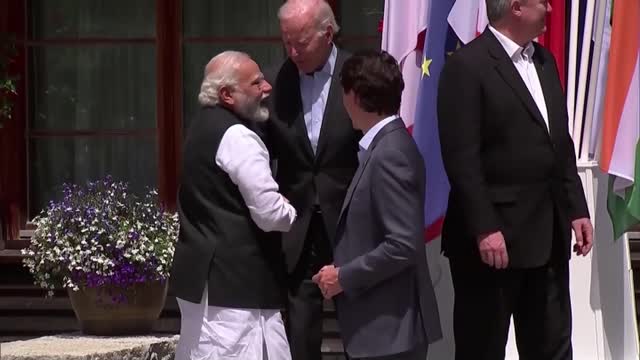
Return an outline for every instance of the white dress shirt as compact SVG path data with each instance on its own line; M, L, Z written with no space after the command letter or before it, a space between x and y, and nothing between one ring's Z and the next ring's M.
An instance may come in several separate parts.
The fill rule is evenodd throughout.
M360 149L366 151L375 137L382 128L394 120L398 118L398 115L393 115L383 119L376 124L365 133L359 142Z
M535 102L544 120L547 130L549 129L548 113L540 81L534 64L532 58L535 48L530 41L524 49L493 27L489 26L490 31L494 34L505 50L511 59Z
M337 49L334 45L327 61L323 67L312 75L308 75L304 73L300 73L300 89L301 93L304 117L308 137L315 155L318 141L323 120L324 113L327 102L332 79L334 72L337 55Z
M208 291L206 285L201 302L197 304L177 298L181 314L181 334L176 349L175 360L223 360L228 359L267 360L290 360L291 356L281 315L278 309L250 309L208 306ZM237 185L246 205L249 209L252 220L264 231L288 231L296 217L296 211L278 191L278 186L272 177L267 149L256 133L239 124L228 128L222 138L215 156L215 163L228 174L233 183Z
M272 176L269 160L269 155L266 147L258 135L243 125L238 124L228 128L221 140L215 158L215 163L228 174L234 184L236 184L250 212L251 218L262 231L288 231L296 218L296 211L278 191L279 187Z

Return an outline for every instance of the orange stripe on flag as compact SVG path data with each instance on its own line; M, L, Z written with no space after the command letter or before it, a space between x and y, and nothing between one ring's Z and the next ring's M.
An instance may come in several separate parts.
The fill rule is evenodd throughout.
M640 0L615 0L614 3L611 40L606 88L603 122L603 134L601 158L601 169L608 173L615 144L619 124L638 57L638 53L640 45Z

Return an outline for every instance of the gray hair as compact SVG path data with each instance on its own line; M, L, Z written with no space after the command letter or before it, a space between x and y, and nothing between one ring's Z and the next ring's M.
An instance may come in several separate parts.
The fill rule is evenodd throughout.
M229 86L233 87L237 85L237 70L243 60L251 59L249 55L243 52L235 51L224 51L211 59L205 68L204 80L201 85L200 92L197 98L201 106L216 106L219 102L219 91L222 87Z
M314 21L318 31L324 31L327 26L331 26L333 30L334 34L339 32L340 28L337 23L331 6L324 0L287 0L280 8L278 12L278 18L281 22L284 18L288 18L308 12L309 10L313 10Z
M491 24L502 19L506 14L511 6L512 0L486 0L487 16ZM524 3L527 1L521 1Z

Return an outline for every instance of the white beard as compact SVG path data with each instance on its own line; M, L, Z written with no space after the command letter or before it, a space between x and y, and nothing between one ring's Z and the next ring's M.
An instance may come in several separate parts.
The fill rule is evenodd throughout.
M259 101L255 101L251 100L246 96L243 93L241 103L237 106L236 110L241 117L257 122L263 122L268 120L269 116L269 110L263 103L267 96L263 96Z

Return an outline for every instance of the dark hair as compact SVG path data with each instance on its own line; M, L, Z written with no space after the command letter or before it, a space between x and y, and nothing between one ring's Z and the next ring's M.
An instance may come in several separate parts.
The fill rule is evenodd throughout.
M345 93L352 91L358 100L361 108L365 111L385 115L397 114L399 110L404 83L400 69L394 57L384 51L363 50L356 53L345 62L340 75L341 83Z

